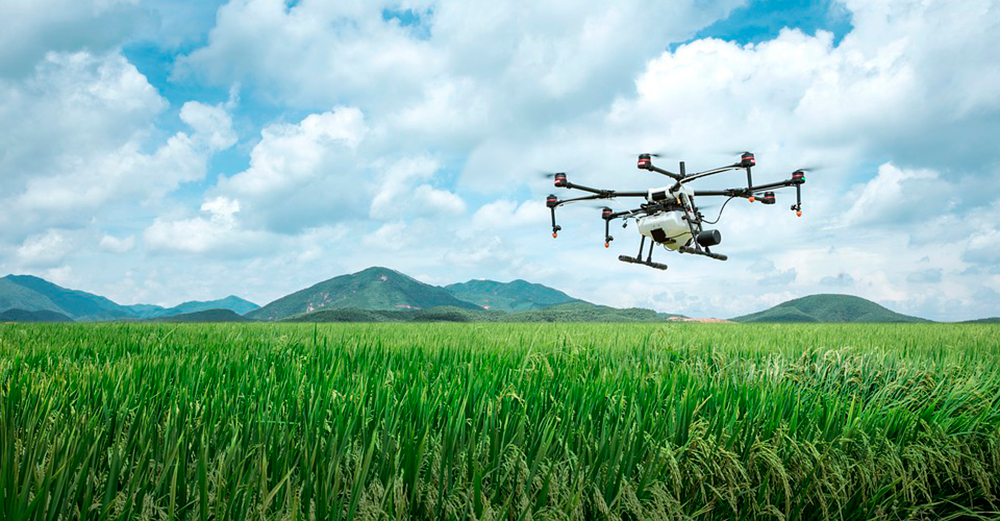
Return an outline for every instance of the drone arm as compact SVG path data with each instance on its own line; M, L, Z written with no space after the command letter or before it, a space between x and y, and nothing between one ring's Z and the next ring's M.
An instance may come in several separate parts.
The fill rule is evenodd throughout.
M679 181L683 184L702 178L721 173L742 168L740 164L735 164L733 165L725 166L714 169L696 173L685 177Z
M749 191L745 189L740 188L738 189L710 190L700 191L695 191L694 194L696 197L705 196L738 197L748 197L751 195Z
M683 180L683 176L649 164L645 169L662 174L678 181Z
M569 202L597 199L608 199L622 197L646 197L647 192L641 191L618 192L614 190L600 189L575 184L567 182L562 186L568 189L575 189L594 194L593 196L588 196L564 200L559 202L560 205Z
M789 187L797 187L803 183L794 179L786 180L772 183L753 187L753 193Z
M793 173L792 179L756 186L751 189L734 189L695 191L694 196L715 196L732 197L753 198L759 193L783 188L794 187L796 190L796 204L790 208L801 216L801 186L805 181L804 173L799 172ZM765 204L773 204L773 195L772 193L771 202Z
M592 195L590 196L585 196L568 199L560 200L555 204L555 208L556 207L569 203L581 201L594 200L598 199L605 198L600 195Z

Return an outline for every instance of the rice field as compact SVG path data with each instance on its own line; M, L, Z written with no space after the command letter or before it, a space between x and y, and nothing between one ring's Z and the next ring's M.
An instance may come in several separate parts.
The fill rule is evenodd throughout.
M0 325L0 519L19 519L995 519L1000 509L1000 327L987 325L489 324L289 324L207 325L93 324L89 325Z

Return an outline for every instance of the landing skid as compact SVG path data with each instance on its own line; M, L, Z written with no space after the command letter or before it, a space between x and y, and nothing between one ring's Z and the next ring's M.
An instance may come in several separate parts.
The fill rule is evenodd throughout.
M728 256L721 254L714 253L710 251L706 248L702 249L701 247L697 246L693 248L687 246L683 246L677 250L683 253L701 255L722 261L728 260Z
M620 255L618 258L620 261L633 264L638 264L647 266L653 268L663 270L665 270L669 267L665 264L649 261L645 261L637 258L624 255Z
M661 270L665 270L669 267L665 264L654 262L652 260L653 249L656 243L651 241L648 254L645 260L642 259L646 236L642 236L638 253L636 257L621 255L617 258L621 261L632 264L638 264Z

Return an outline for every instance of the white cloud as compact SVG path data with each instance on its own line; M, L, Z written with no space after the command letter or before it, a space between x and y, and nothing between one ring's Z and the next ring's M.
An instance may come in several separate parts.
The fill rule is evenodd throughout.
M208 217L198 216L187 219L169 221L158 218L144 232L144 243L149 250L154 251L200 254L218 254L225 257L238 257L255 254L267 245L267 239L264 234L243 229L237 217L240 210L239 201L220 196L208 200L201 205L201 211Z
M519 204L514 201L502 199L482 205L472 217L472 225L477 229L502 230L514 227L529 226L542 227L549 219L549 210L543 202L531 200L525 201Z
M192 101L184 104L180 112L180 118L194 130L196 135L200 135L210 148L214 150L223 150L232 146L237 142L237 137L232 127L232 119L224 106L211 106Z
M371 200L370 216L373 220L384 221L397 219L402 216L411 219L433 216L453 216L463 214L466 208L465 202L457 195L449 191L435 188L426 182L432 179L441 166L437 161L429 157L409 157L375 166L374 170L380 170L379 183Z
M120 254L126 253L132 250L135 245L135 237L131 235L119 238L111 235L104 235L100 240L99 245L100 249L113 253Z
M383 17L383 8L398 9L392 2L303 2L290 5L281 0L235 0L221 8L207 44L182 60L178 71L224 85L239 82L253 84L262 97L313 110L349 100L386 126L387 146L398 146L400 141L435 147L472 145L474 140L497 134L516 135L601 106L618 93L629 89L632 75L641 68L650 55L673 41L683 40L739 3L735 0L700 2L685 0L653 5L640 1L562 5L531 2L497 3L447 0L406 5L421 17L422 31L415 31Z
M18 247L16 252L19 262L24 266L30 268L48 268L58 266L73 250L73 243L59 230L51 229L44 233L30 236Z
M180 118L194 129L194 133L177 132L162 142L152 141L154 119L167 108L167 103L137 70L119 53L96 55L84 52L69 54L50 53L31 78L20 81L0 81L0 124L0 144L5 152L0 160L0 192L7 196L3 203L11 210L0 216L0 225L6 234L21 236L53 226L82 227L115 208L158 200L187 182L200 180L205 176L211 154L236 142L230 119L223 109L192 102L183 106Z
M145 11L133 0L8 0L0 4L0 19L5 20L4 29L0 34L0 76L25 74L30 72L36 63L51 51L74 51L84 49L99 51L110 49L117 45L145 21Z
M897 224L932 218L936 213L928 210L945 210L956 202L951 199L953 186L939 180L937 172L925 169L911 170L902 170L889 162L879 166L877 175L866 183L847 192L852 204L844 214L842 225L856 227L878 222Z
M362 207L357 194L367 192L370 182L364 173L364 158L357 156L356 149L368 132L363 115L357 108L341 107L331 111L309 115L297 124L276 123L263 128L260 142L251 151L249 168L230 177L220 178L214 192L241 201L244 219L253 227L261 227L285 233L298 232L311 226L341 220L345 214Z

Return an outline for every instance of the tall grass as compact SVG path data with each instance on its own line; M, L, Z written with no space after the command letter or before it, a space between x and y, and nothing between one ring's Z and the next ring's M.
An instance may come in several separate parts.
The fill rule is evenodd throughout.
M168 325L0 325L0 519L651 519L749 519L994 518L1000 505L1000 327L963 325L772 326L686 324L670 325Z

